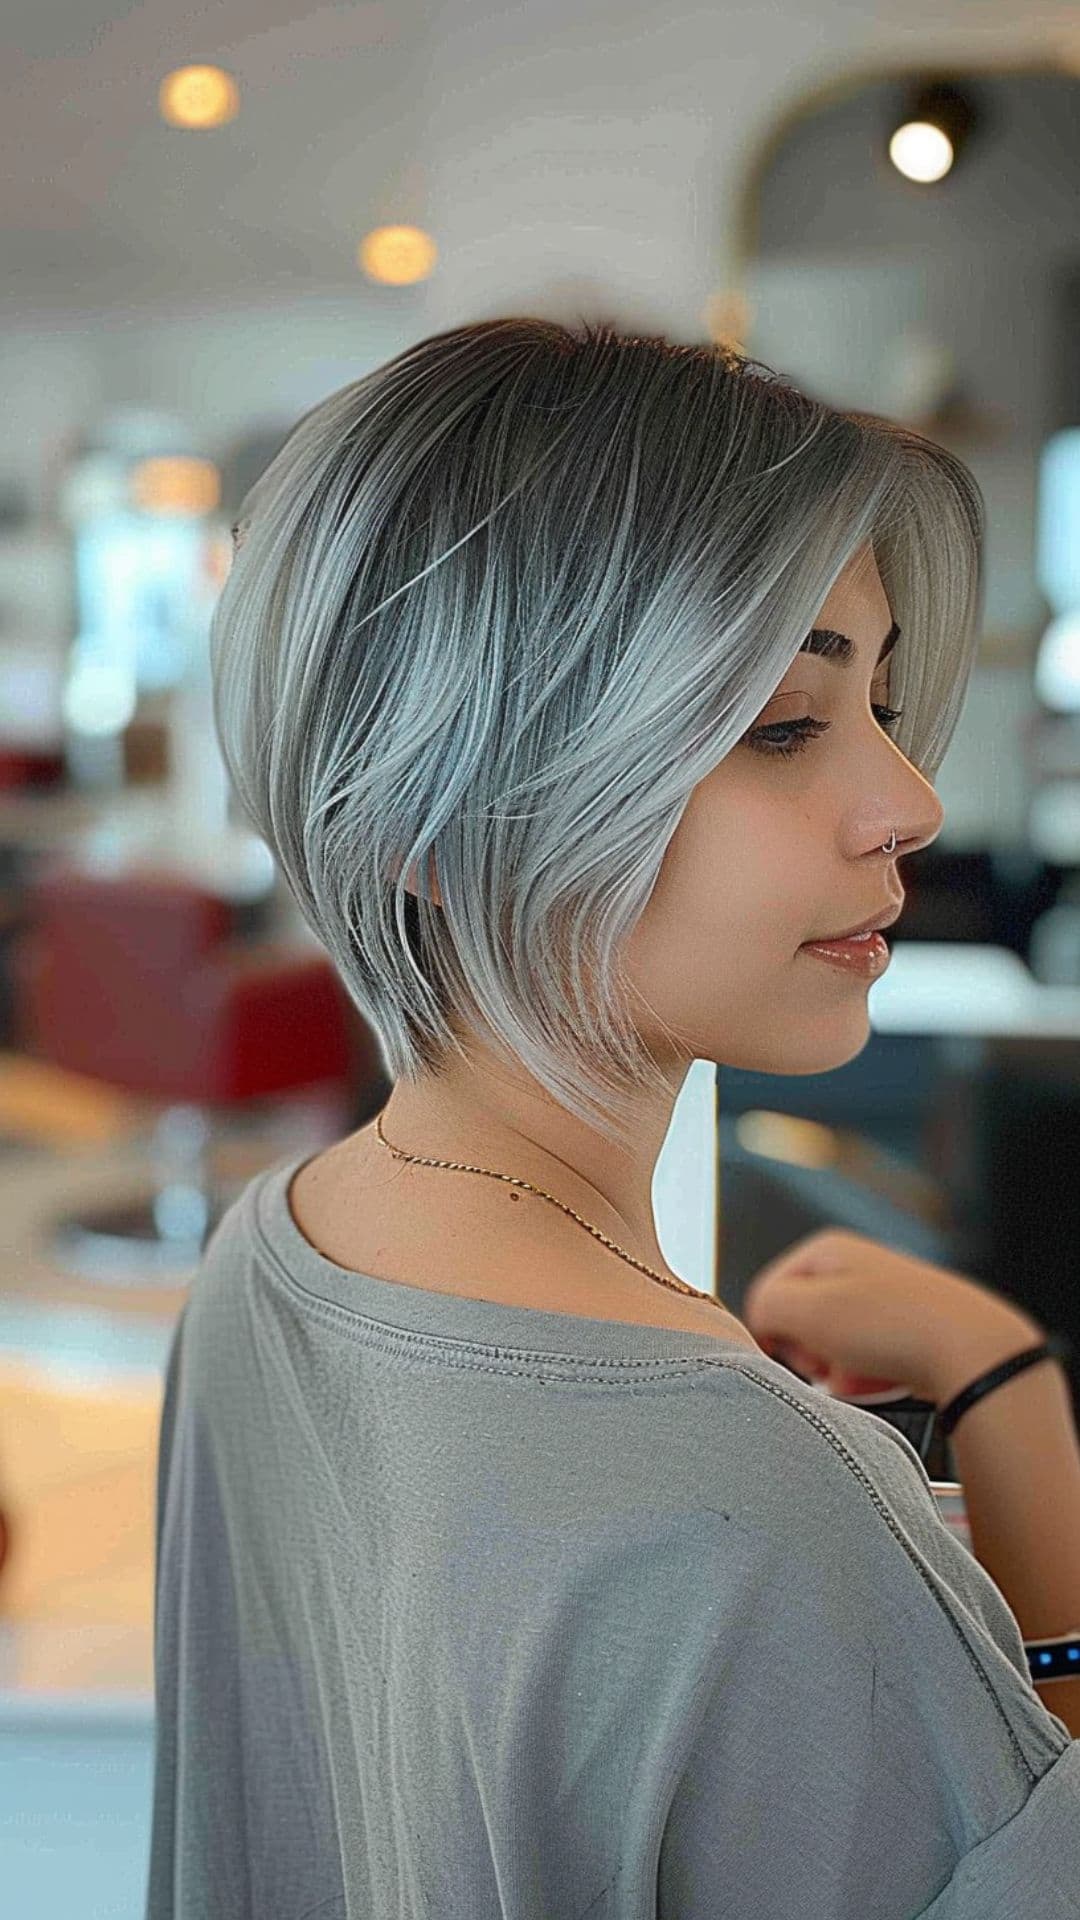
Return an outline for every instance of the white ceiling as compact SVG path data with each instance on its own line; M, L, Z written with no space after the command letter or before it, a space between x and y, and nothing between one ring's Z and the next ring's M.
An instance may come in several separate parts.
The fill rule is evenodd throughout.
M672 13L643 0L420 1L304 7L295 0L170 1L5 0L0 88L0 300L6 325L35 315L269 304L340 291L401 314L410 333L414 315L505 310L507 295L537 311L530 289L594 280L620 302L635 291L682 315L692 335L704 300L725 283L741 182L778 116L831 81L919 69L926 60L954 71L1069 55L1080 75L1080 16L1066 0L1016 28L1014 0L982 0L975 30L965 0L908 0L902 25L881 1L807 0L769 7L756 0ZM221 64L239 80L239 118L212 132L180 132L159 119L157 86L171 68L197 61ZM356 246L369 227L399 219L427 226L441 250L437 273L426 289L390 290L368 286L355 263Z
M416 4L302 7L279 0L228 0L225 5L178 8L162 0L127 6L113 0L5 0L4 55L0 80L0 188L4 302L110 305L169 301L356 284L355 247L366 226L391 216L416 158L407 101L424 45ZM156 100L161 79L174 67L204 61L226 67L240 82L239 117L224 127L195 133L165 125ZM411 218L423 213L423 194L413 188Z

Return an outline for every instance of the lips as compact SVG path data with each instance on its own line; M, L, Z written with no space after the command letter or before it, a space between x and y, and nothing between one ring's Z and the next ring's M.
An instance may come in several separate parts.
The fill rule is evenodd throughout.
M858 935L882 930L896 921L902 912L903 902L890 904L868 919L841 933L836 933L815 937L803 943L805 945L818 945L835 943Z

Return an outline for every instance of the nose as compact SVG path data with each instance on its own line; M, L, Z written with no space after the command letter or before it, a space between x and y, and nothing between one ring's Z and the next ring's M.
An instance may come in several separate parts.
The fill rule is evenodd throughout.
M898 817L893 824L898 840L893 858L910 855L933 843L940 833L944 822L944 809L936 791L926 778L913 769L919 788L916 806L908 805L906 818L899 805L896 810Z

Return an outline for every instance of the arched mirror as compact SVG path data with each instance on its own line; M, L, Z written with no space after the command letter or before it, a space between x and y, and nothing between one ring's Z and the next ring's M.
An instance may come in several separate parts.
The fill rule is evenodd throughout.
M1015 850L1030 847L1047 859L1080 868L1080 785L1071 793L1056 780L1052 802L1041 795L1040 717L1065 702L1042 699L1036 672L1042 642L1054 614L1040 566L1040 543L1049 503L1040 497L1046 449L1058 434L1080 423L1080 77L1062 71L976 72L957 70L840 77L826 90L796 102L763 142L745 184L741 220L743 348L834 404L881 412L911 424L957 453L974 470L987 502L985 617L980 657L957 733L936 780L947 814L940 847ZM1063 730L1051 727L1057 763ZM1072 739L1080 783L1080 738Z
M934 780L946 814L939 838L900 868L907 896L891 968L869 997L873 1039L845 1069L796 1081L721 1071L718 1265L724 1299L738 1302L742 1280L772 1248L823 1224L846 1226L985 1277L1054 1323L1075 1324L1075 1168L1080 1108L1080 140L1080 75L1053 68L985 71L960 68L841 74L822 90L800 94L760 142L742 189L736 284L716 302L711 331L829 403L901 420L956 453L974 473L986 502L982 643L957 730ZM1062 1255L1047 1240L1045 1220L1062 1222Z

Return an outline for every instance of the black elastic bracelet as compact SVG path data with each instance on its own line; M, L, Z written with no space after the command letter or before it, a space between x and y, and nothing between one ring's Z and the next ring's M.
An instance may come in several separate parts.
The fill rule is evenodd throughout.
M1046 1358L1069 1360L1073 1351L1072 1343L1065 1335L1050 1333L1044 1341L1024 1351L978 1378L937 1412L936 1418L942 1434L947 1439L959 1420L977 1401L1015 1375Z

